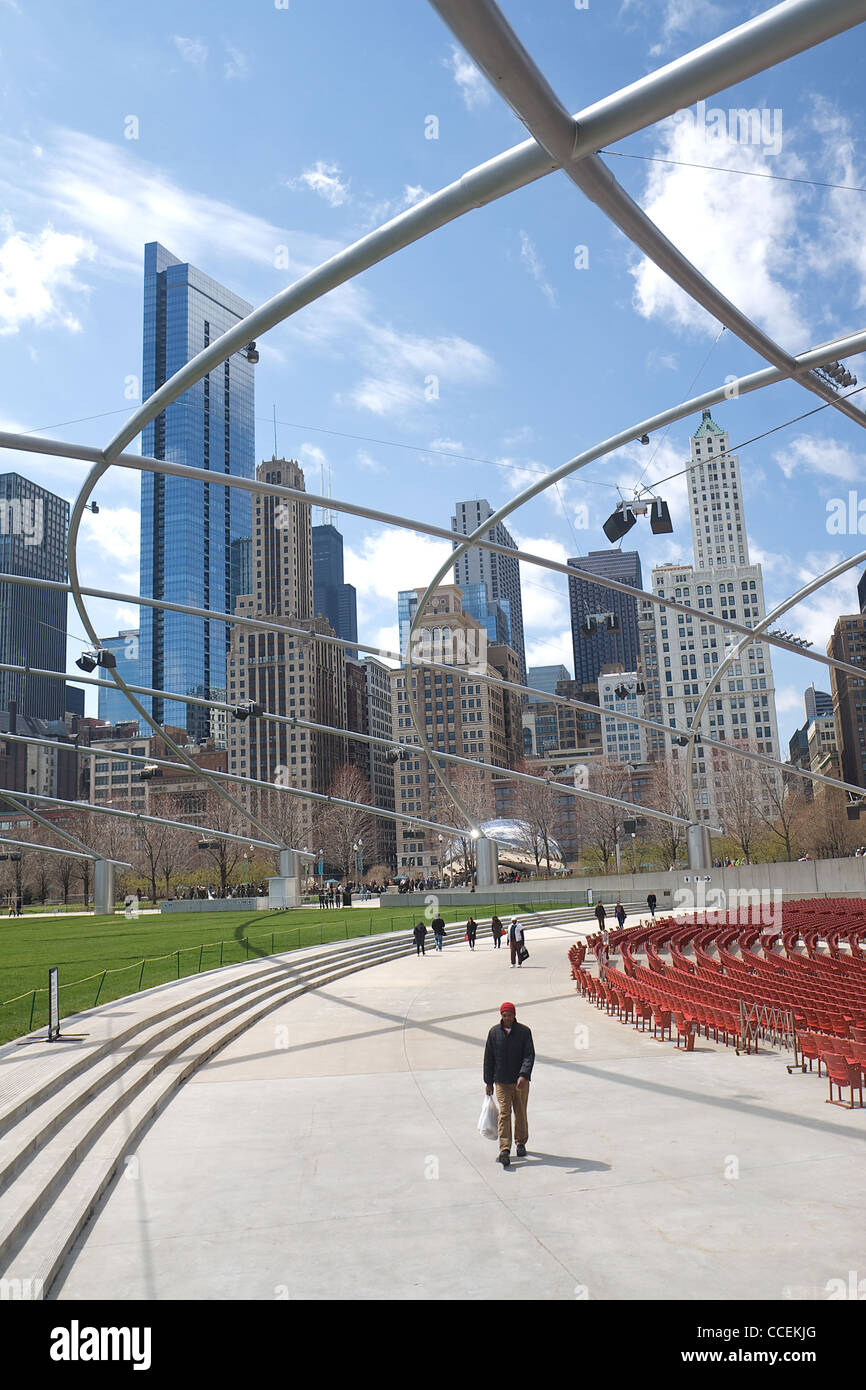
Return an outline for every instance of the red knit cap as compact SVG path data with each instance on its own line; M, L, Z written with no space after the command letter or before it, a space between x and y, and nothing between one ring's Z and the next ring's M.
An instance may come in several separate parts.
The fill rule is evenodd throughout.
M516 1014L516 1009L513 1003L506 1001L501 1004L500 1009L500 1013L509 1012Z

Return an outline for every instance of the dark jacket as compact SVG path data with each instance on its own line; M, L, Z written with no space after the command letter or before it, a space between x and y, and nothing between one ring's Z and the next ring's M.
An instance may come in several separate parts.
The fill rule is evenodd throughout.
M432 930L435 935L445 935L445 924L443 919L437 916L432 922Z
M418 922L413 929L413 936L416 944L424 942L427 930L426 925L422 922Z
M520 1075L530 1080L535 1058L534 1048L531 1030L526 1026L515 1021L509 1034L500 1023L490 1029L485 1048L483 1075L485 1085L502 1084L515 1084Z

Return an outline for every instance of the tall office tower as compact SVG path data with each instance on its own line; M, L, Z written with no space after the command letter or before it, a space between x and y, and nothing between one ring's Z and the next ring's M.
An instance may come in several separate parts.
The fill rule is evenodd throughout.
M337 635L345 641L357 642L357 599L355 587L344 582L343 536L332 523L312 527L313 610L316 615L326 617ZM357 650L346 649L347 656L357 661Z
M635 670L639 654L638 617L639 595L625 595L579 577L568 577L576 681L580 683L595 683L603 666L617 664L625 670ZM639 591L643 587L639 553L610 550L594 552L568 560L569 564L582 570L627 584ZM583 629L589 618L612 613L614 622L599 621L591 634Z
M632 672L605 671L600 673L598 681L599 705L601 710L641 717L645 717L644 694L637 694L637 687L641 678L636 671ZM602 719L603 754L615 763L646 763L647 753L646 731L644 727L613 718L607 713Z
M510 646L509 635L511 628L510 605L508 600L491 600L488 595L486 583L469 584L465 590L460 585L461 611L475 619L479 629L485 633L488 645ZM398 591L398 624L400 636L400 651L406 652L410 628L424 590ZM522 683L519 673L517 682ZM520 669L518 657L518 673Z
M375 658L368 656L361 663L365 669L367 688L367 731L378 738L393 739L390 668ZM394 811L394 768L387 755L389 750L383 745L369 744L369 780L373 805ZM376 819L374 823L376 842L373 854L365 853L365 863L371 867L377 863L386 865L392 869L396 869L396 830L394 820Z
M313 578L311 520L311 506L307 503L259 493L254 498L250 568L250 594L256 611L274 616L308 618L313 616ZM305 491L304 474L295 460L273 459L260 463L256 469L256 480Z
M346 730L362 734L369 734L368 720L367 675L363 664L351 658L345 660L346 680ZM370 766L370 745L361 740L345 740L345 760L353 766L357 767L364 777L369 780Z
M662 712L656 634L655 605L643 595L639 601L638 615L639 653L637 668L639 679L645 684L644 711L646 717L659 725L659 733L645 728L647 755L650 759L665 756L666 741L662 731L665 723Z
M857 590L861 613L866 612L866 572L865 570L858 583Z
M849 673L830 667L837 737L842 779L857 786L866 786L866 679L853 678ZM866 665L866 614L839 616L827 648L827 654L835 659L856 665Z
M729 453L729 436L712 418L710 410L705 408L700 425L691 438L691 466L687 474L689 503L692 526L695 568L699 570L750 564L738 458Z
M230 573L231 605L230 612L234 613L234 604L239 596L249 594L251 590L251 552L252 542L251 537L247 536L232 541L230 549Z
M476 680L470 666L465 672L451 674L422 667L413 672L412 680L417 710L425 721L425 732L433 748L503 767L508 765L509 751L506 741L505 691L500 686ZM421 619L420 628L428 638L432 661L448 660L447 651L479 649L480 626L476 620L462 611L460 588L450 585L435 590L428 613ZM419 747L393 766L396 810L452 825L453 804L444 792ZM397 869L414 868L424 873L439 872L444 847L436 832L413 826L410 820L397 823ZM418 741L409 711L405 674L399 667L391 672L393 718L392 735L396 743L414 744ZM491 817L493 813L492 774L481 769L475 779L470 778L472 799L487 800ZM448 778L460 785L471 774L450 771L455 765L442 764ZM486 659L475 664L478 672L490 676L500 675Z
M233 706L256 701L268 712L346 729L346 663L343 649L322 639L334 635L328 620L311 616L313 598L311 512L309 504L258 494L252 513L251 594L238 596L236 614L283 619L304 630L304 635L264 632L239 626L232 629L228 668L227 700ZM336 769L348 760L346 740L324 733L252 717L245 721L229 718L228 736L229 770L263 781L324 793L328 792ZM258 466L259 479L303 491L304 475L295 462L273 459ZM292 798L299 807L298 846L310 834L312 802Z
M526 683L526 665L519 560L477 547L472 547L454 564L454 582L463 590L466 586L486 583L489 600L508 600L510 626L508 645L517 653L521 674L521 683ZM452 530L463 538L471 534L494 512L486 499L457 502L451 521ZM510 534L502 523L497 523L483 539L516 550L517 546Z
M807 721L823 717L832 717L834 710L833 696L829 693L816 690L814 683L804 690L804 704Z
M690 727L701 695L732 640L740 640L711 622L715 615L750 627L765 615L761 568L758 564L697 570L685 564L660 566L652 571L655 595L706 611L707 621L682 614L661 605L655 605L655 648L658 655L659 702L667 726ZM780 758L773 676L768 647L759 637L741 653L740 659L728 669L711 698L700 722L700 731L723 741L746 740L758 751ZM701 744L695 748L695 790L698 818L718 825L724 784L716 751ZM676 746L671 754L680 757Z
M527 684L531 687L544 691L548 694L556 694L557 682L570 680L570 674L566 667L560 664L548 666L530 667L528 671ZM544 697L538 695L529 695L529 703L537 702Z
M69 512L68 502L16 473L0 474L0 571L29 577L63 582L67 580L66 547ZM1 584L0 589L0 662L62 672L66 667L67 593L24 584ZM0 710L15 702L20 717L51 720L63 719L64 711L64 683L58 680L0 671Z
M98 719L112 725L133 721L138 729L141 717L115 684L109 671L99 666L97 673L102 683L98 692ZM140 630L123 631L112 637L100 639L100 645L114 654L117 672L127 684L134 685L140 684Z
M207 609L232 612L232 542L251 533L249 495L236 489L143 472L141 498L141 595ZM142 432L142 453L216 473L252 478L254 463L254 352L250 347L233 355L158 415ZM188 263L184 263L156 242L145 246L143 392L145 400L188 361L246 316L252 306ZM229 629L225 623L144 608L141 619L141 683L159 689L207 697L213 688L225 688ZM208 737L208 708L145 696L143 703L160 723L186 728L195 740Z

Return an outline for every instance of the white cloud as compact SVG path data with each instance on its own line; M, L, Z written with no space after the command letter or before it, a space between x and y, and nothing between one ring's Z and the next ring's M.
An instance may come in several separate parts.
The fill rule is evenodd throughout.
M349 183L342 180L340 166L336 163L329 163L319 160L310 168L303 171L297 179L289 181L287 186L294 188L303 185L321 197L333 207L339 207L349 199Z
M866 478L866 458L848 444L831 439L820 439L808 436L799 436L772 456L786 477L790 478L796 473L807 470L823 474L848 482L859 482Z
M362 345L362 354L376 369L348 392L346 399L352 404L379 416L407 414L419 410L435 411L443 386L454 391L489 381L493 373L493 361L482 348L458 336L427 338L417 334L403 334L387 325L370 324L366 341Z
M681 36L696 29L704 30L708 37L721 32L727 23L731 22L730 3L727 10L712 0L663 0L661 7L657 0L624 0L620 13L622 17L632 11L647 13L651 20L653 33L661 36L649 51L651 56L657 56L663 53Z
M398 590L426 587L440 566L452 553L452 546L447 542L395 528L383 528L364 537L361 549L357 550L348 544L344 544L344 569L346 582L354 585L357 589L359 628L366 630L395 621ZM453 572L448 570L443 581L450 584ZM399 645L395 634L390 649L396 651Z
M571 629L570 626L541 638L532 637L526 641L526 657L527 667L536 666L545 666L561 664L573 675L574 665L574 655Z
M87 512L82 516L79 555L87 554L91 578L85 581L97 587L131 587L137 591L139 577L140 521L138 512L130 507L112 507L101 504L98 515ZM106 574L111 574L111 580L106 584Z
M200 71L204 68L208 55L208 47L200 40L175 35L173 40L176 48L183 60Z
M443 59L443 65L451 71L467 109L472 110L488 104L490 100L490 89L485 77L457 46L452 46L452 53L450 59Z
M223 76L227 80L239 79L244 81L249 73L249 59L243 52L227 41L224 41L224 47L228 56L224 66Z
M431 441L429 446L431 450L434 450L446 452L461 453L465 452L463 443L459 441L446 438L438 438Z
M383 474L388 471L385 466L375 459L372 456L367 450L361 449L357 453L357 461L360 468L365 471L375 474Z
M777 686L775 692L775 701L777 714L784 716L793 713L799 713L804 710L803 699L803 691L793 686Z
M13 230L7 221L4 226L8 234L0 249L0 335L18 333L23 326L30 324L38 327L59 325L71 331L79 331L82 325L64 303L65 291L81 292L84 288L72 273L79 263L93 259L97 249L92 242L80 236L58 232L47 226L39 235L29 236Z
M521 246L521 260L539 287L551 306L556 307L557 303L555 292L545 276L544 268L533 242L525 230L521 230L520 234Z
M708 170L651 163L643 205L648 216L675 245L727 297L780 342L798 349L811 336L799 305L797 281L799 252L797 216L802 194L790 184L770 179L719 177L712 169L723 166L759 171L766 170L766 151L723 134L718 138L706 133L692 110L663 122L664 140L656 152L662 158L711 166ZM658 318L671 326L716 336L719 324L652 262L644 258L630 268L635 282L634 305L643 318ZM803 171L799 162L788 156L772 159L773 172L797 175ZM743 215L745 192L740 185L748 183L748 216Z

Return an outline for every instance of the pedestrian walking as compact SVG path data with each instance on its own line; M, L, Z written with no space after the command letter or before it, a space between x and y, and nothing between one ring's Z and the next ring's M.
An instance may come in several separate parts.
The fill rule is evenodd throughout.
M423 921L419 920L413 929L413 937L416 947L416 955L425 955L425 940L427 932L426 924Z
M624 927L626 916L626 911L620 901L618 900L614 911L620 930Z
M434 938L434 944L437 950L441 952L443 947L445 932L445 923L441 916L437 915L433 920L432 925L432 930Z
M500 1021L490 1029L486 1042L483 1067L483 1077L487 1095L495 1094L499 1108L498 1138L499 1150L497 1160L505 1167L509 1166L512 1141L512 1111L514 1116L514 1137L517 1157L525 1157L529 1134L527 1116L530 1083L535 1057L531 1029L517 1022L515 1005L507 1000L500 1005Z
M521 966L520 954L524 947L524 930L517 919L513 917L508 932L508 937L510 949L511 966Z
M477 932L477 924L471 916L467 919L466 926L466 939L470 945L470 950L474 951Z
M491 931L493 939L494 949L501 949L501 940L504 933L504 928L500 919L494 915L491 920Z
M606 917L606 911L603 904L600 900L595 909L595 914L597 919L599 930L604 930L604 925Z
M647 905L653 918L655 917L655 912L657 901L657 897L654 892L650 892L647 897Z

